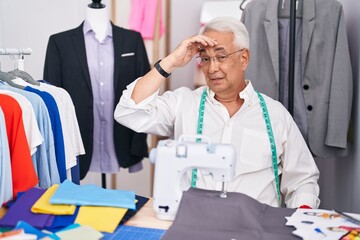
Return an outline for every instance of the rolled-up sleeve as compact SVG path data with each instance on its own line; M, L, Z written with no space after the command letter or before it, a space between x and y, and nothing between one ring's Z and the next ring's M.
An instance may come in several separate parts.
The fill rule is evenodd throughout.
M114 119L119 123L137 132L141 132L163 136L168 136L172 135L173 129L173 115L171 110L172 108L169 104L171 105L171 101L167 103L159 94L159 90L147 98L137 104L133 100L131 97L134 88L138 80L137 78L135 81L128 85L126 89L124 90L121 98L115 109L114 114Z

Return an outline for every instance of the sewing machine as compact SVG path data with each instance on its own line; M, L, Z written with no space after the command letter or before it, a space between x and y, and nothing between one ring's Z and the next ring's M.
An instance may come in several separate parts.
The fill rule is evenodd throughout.
M184 135L179 137L178 141L174 140L165 140L159 141L157 148L152 149L150 153L150 161L155 164L154 188L153 197L153 207L158 218L164 220L174 220L182 197L182 192L190 188L190 182L184 187L182 181L185 173L186 175L194 168L200 169L213 177L215 181L222 181L222 190L219 194L219 197L226 198L225 183L233 180L235 173L236 152L234 147L229 144L212 144L209 138L203 135L185 136Z

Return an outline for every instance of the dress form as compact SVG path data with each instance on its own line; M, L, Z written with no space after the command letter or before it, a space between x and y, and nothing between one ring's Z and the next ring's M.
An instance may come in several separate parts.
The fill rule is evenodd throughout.
M89 4L87 8L86 15L86 20L90 25L92 29L95 33L95 37L101 42L105 39L106 34L108 25L109 25L109 13L108 9L104 4L100 5L104 7L100 8L94 8L92 4Z

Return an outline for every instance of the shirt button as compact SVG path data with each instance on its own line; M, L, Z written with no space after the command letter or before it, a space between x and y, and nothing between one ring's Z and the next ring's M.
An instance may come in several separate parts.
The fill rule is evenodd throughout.
M104 102L101 102L101 105L104 105Z
M308 90L309 89L309 85L305 84L303 87L304 90Z
M100 86L103 86L105 84L102 82L100 82Z
M310 111L312 111L313 108L310 104L308 107L307 105L307 110Z
M102 62L99 63L101 67L102 66L105 64Z

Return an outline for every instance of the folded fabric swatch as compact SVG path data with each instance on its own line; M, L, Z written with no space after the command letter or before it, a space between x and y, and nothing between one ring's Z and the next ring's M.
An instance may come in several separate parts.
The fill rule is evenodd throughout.
M31 225L38 228L43 228L49 220L54 215L42 214L36 214L31 212L31 208L36 201L41 197L45 190L37 188L32 188L27 191L18 199L16 201L12 206L0 220L0 226L11 227L15 227L18 221L22 220L27 222Z
M36 235L37 237L37 239L42 239L45 237L47 237L49 239L60 240L60 238L54 234L51 234L45 233L35 228L26 222L24 221L19 221L14 229L23 229L25 233L30 234Z
M81 206L77 217L74 223L78 223L81 225L86 226L90 226L99 231L113 233L128 209L120 208L109 207L93 206Z
M58 188L51 198L49 203L56 204L72 204L81 206L85 205L92 206L104 206L126 208L134 210L135 208L135 193L131 191L117 190L105 189L92 184L84 185L77 185L66 179Z
M80 207L76 207L76 209L73 215L55 215L52 223L46 224L46 229L52 232L59 231L60 229L70 225L74 224L76 218Z
M95 240L102 239L103 235L103 234L88 226L79 226L77 223L77 227L69 228L67 228L56 233L61 239L62 240L85 240L83 239L90 240Z
M149 198L137 195L135 197L137 201L136 204L136 209L134 210L128 210L125 215L122 219L120 223L120 224L124 224L126 222L138 212L146 203L149 199Z
M60 215L73 215L75 211L76 207L75 205L57 204L50 204L50 199L56 191L58 189L59 185L58 184L54 184L54 185L47 189L45 193L39 198L33 206L32 205L31 211L35 213L49 214Z

